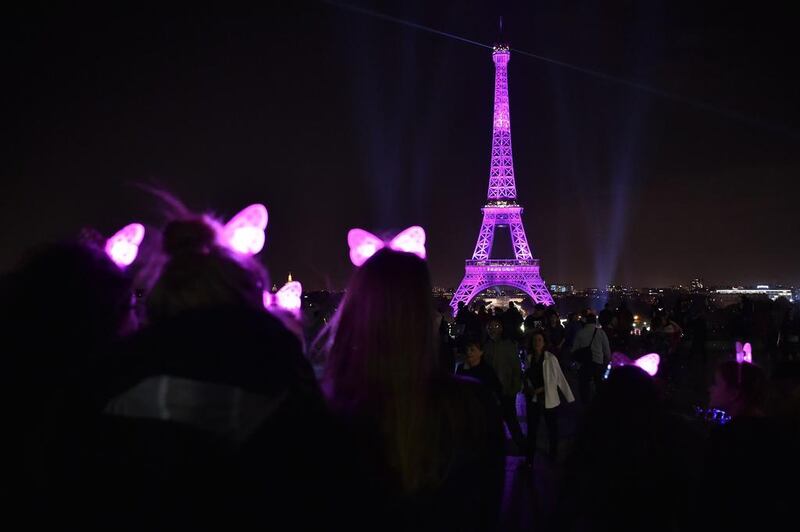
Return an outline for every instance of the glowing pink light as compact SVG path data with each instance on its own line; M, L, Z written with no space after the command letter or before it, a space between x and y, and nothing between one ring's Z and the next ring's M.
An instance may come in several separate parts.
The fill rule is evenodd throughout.
M742 345L742 343L737 341L736 344L736 359L738 364L747 363L752 364L752 348L749 342Z
M245 255L254 255L262 251L265 241L265 231L268 221L268 215L266 207L261 204L254 204L245 208L231 219L222 230L222 241L232 250Z
M655 376L658 370L660 360L660 356L654 352L643 356L634 361L630 359L622 353L615 352L612 356L611 364L615 367L624 366L635 366L645 371L651 376Z
M348 234L348 243L350 250L350 257L353 264L359 267L379 250L387 246L396 251L412 253L425 260L426 256L425 242L426 238L424 229L419 226L413 226L406 229L387 242L367 231L356 228L350 230Z
M138 223L132 223L125 226L106 241L105 251L114 263L123 268L128 266L133 263L138 254L138 249L145 235L145 229L143 225Z
M266 290L263 293L263 303L266 309L270 309L276 307L296 313L300 310L301 304L302 286L300 282L292 281L282 287L277 293L273 294Z

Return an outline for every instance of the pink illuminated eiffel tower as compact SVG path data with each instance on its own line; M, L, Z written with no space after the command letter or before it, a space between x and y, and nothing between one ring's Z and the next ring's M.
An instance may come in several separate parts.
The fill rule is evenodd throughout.
M532 258L521 216L524 209L517 204L512 152L507 67L510 57L509 47L505 45L498 45L493 48L493 60L496 68L491 165L487 204L482 208L483 220L475 249L471 260L466 260L466 273L450 304L455 312L460 301L468 304L481 291L494 286L511 286L526 292L537 303L552 305L553 300L540 275L538 259ZM512 259L490 259L495 229L499 227L510 227L515 258Z

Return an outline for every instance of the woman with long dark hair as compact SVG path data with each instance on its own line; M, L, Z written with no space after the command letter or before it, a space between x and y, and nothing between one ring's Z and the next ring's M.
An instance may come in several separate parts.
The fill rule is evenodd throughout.
M543 331L533 331L530 340L530 350L526 358L526 369L523 381L526 400L526 412L528 428L527 440L528 444L526 465L531 466L536 449L539 419L543 416L547 426L549 441L549 457L552 463L556 461L558 445L558 416L557 408L561 403L559 395L559 390L568 402L573 402L574 398L570 387L564 376L559 363L557 357L545 349L546 343Z
M393 523L400 529L433 529L484 530L493 528L497 516L504 472L504 437L499 413L491 394L475 381L452 376L438 364L436 332L429 271L425 261L412 254L383 249L374 254L353 275L344 298L330 326L323 388L333 409L358 438L357 446L363 456L369 456L362 472L363 482L371 486L372 494L382 493L378 506L391 513ZM385 515L379 527L386 528Z

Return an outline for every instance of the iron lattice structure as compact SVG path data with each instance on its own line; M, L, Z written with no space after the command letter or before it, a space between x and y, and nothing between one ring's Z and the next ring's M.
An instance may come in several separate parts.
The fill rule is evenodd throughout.
M539 261L532 256L522 220L523 208L516 203L516 191L512 151L507 67L510 57L508 46L496 46L493 51L493 60L495 64L495 84L493 129L490 174L487 204L482 208L483 219L477 243L471 260L467 260L465 275L451 301L451 305L455 313L460 302L467 304L481 291L494 286L511 286L526 292L537 303L552 305L553 300L540 275ZM499 227L509 227L514 253L514 259L490 259L495 230Z

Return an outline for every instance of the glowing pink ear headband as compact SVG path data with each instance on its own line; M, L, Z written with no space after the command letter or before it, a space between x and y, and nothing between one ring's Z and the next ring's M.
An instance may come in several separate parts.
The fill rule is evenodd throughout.
M742 376L742 365L745 363L752 364L752 348L750 343L748 342L742 345L742 343L737 341L735 345L736 351L736 360L738 365L737 372L738 383L741 384Z
M752 364L752 348L749 342L742 345L742 343L737 341L735 345L736 345L736 361L740 364L744 363L748 363Z
M268 220L267 208L261 204L254 204L247 207L234 216L229 222L222 227L220 237L223 244L237 253L248 255L254 255L262 250L265 242L265 231ZM144 238L145 230L144 226L138 223L133 223L126 226L106 241L105 252L118 266L123 267L129 266L135 259L138 253L138 248Z
M292 281L282 287L277 293L273 294L266 290L263 293L263 303L266 309L270 309L279 308L297 314L301 307L301 302L302 286L300 282Z
M263 249L265 241L265 231L268 221L268 215L266 207L261 204L254 204L247 207L237 214L221 229L221 240L223 244L235 252L245 255L255 255Z
M419 226L412 226L401 232L389 241L385 241L367 231L356 228L350 230L348 234L348 243L350 250L350 259L355 266L359 267L380 249L387 247L396 251L412 253L423 259L426 258L425 240L426 238L424 229Z
M143 225L138 223L132 223L125 226L106 241L105 248L105 252L117 266L123 268L128 266L134 262L138 253L138 249L145 235L145 229Z
M629 366L634 366L643 370L651 376L655 376L658 370L660 360L660 356L654 352L643 356L633 361L623 354L614 352L612 356L611 363L612 367Z

